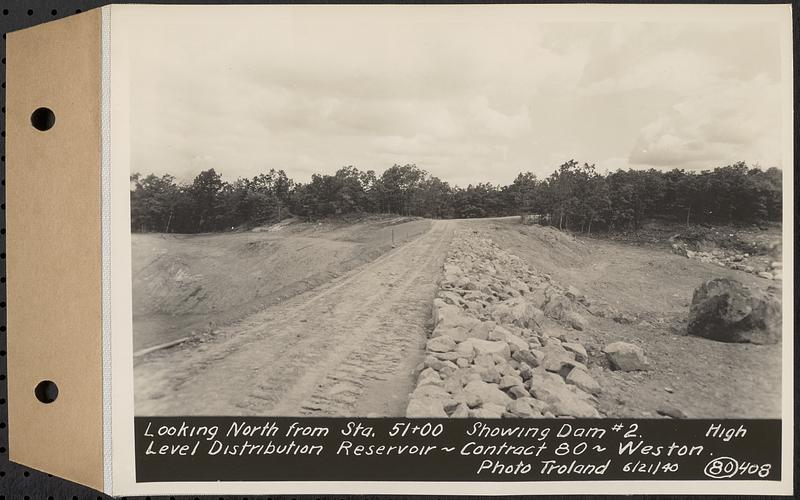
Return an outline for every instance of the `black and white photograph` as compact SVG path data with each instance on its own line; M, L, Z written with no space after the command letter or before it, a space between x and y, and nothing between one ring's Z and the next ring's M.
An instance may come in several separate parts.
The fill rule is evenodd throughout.
M137 416L199 416L380 417L499 419L513 418L780 419L784 402L784 278L791 284L791 247L786 247L784 196L792 131L784 116L791 107L791 70L781 28L759 17L675 16L646 20L616 16L538 16L536 10L476 6L246 9L129 10L129 23L146 22L148 34L126 48L130 210L134 411Z

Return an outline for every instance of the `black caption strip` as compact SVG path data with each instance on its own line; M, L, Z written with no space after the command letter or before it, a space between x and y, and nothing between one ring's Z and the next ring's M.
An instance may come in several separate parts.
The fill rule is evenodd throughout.
M780 420L655 420L573 419L511 420L284 418L256 417L137 417L135 421L136 441L136 476L138 482L185 481L564 481L603 480L780 480L781 438Z

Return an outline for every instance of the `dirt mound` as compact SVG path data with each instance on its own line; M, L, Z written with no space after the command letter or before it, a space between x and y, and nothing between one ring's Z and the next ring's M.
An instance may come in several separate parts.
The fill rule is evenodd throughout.
M520 224L516 218L499 221L494 221L488 225L488 236L505 247L510 248L520 247L535 248L537 253L537 266L546 269L552 267L562 267L571 268L583 266L591 256L591 250L585 241L570 234L549 226L527 225Z
M363 221L357 224L333 223L320 224L295 222L275 231L190 235L132 234L132 258L134 351L209 330L328 282L346 272L376 258L392 248L392 227L397 245L415 239L429 227L430 221L421 220L402 222L389 226L384 219Z

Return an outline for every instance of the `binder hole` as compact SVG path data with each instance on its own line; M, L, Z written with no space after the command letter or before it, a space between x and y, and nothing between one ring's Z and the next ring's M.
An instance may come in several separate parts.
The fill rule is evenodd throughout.
M51 15L55 16L56 14L57 16L57 11L58 10L54 9L51 11Z
M41 402L45 404L51 403L57 399L58 395L58 389L57 385L53 382L48 380L44 380L39 383L36 387L34 392L37 399Z
M34 127L35 128L41 131L46 131L53 127L55 123L55 116L52 110L45 107L40 107L33 112L31 116L31 122Z
M27 12L28 15L31 16L33 15L34 11L31 9L30 8Z

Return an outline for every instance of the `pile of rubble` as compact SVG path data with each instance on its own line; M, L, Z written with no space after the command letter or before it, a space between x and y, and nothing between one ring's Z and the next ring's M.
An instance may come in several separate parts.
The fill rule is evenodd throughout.
M692 250L687 243L673 239L671 245L673 253L703 262L712 264L757 275L762 278L772 280L782 280L782 262L778 261L773 261L766 264L753 262L749 259L752 257L749 253L737 253L723 250L701 251Z
M599 366L588 367L589 357L582 343L569 341L563 336L548 335L548 325L556 323L575 330L584 330L588 324L581 312L586 310L587 302L576 289L559 287L548 275L533 270L519 258L501 249L490 240L465 230L454 238L433 308L435 327L426 347L426 357L419 373L416 388L411 395L406 414L410 417L491 418L576 417L600 417L595 396L602 390L592 373L603 369ZM624 371L648 369L648 363L640 347L617 341L605 347L604 351L612 367Z

